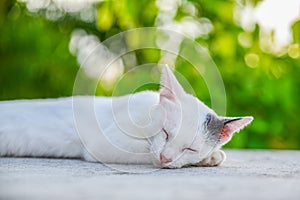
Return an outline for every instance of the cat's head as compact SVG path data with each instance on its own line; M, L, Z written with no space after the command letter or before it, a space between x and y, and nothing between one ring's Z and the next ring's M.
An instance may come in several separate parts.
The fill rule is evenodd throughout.
M161 167L177 168L188 165L196 165L202 160L210 155L214 151L220 148L230 140L235 132L237 132L247 125L251 123L254 117L224 117L218 116L215 112L193 96L185 92L170 69L167 66L163 68L161 80L160 99L159 104L163 111L162 117L163 123L160 133L154 137L152 139L151 149L155 158L153 163Z

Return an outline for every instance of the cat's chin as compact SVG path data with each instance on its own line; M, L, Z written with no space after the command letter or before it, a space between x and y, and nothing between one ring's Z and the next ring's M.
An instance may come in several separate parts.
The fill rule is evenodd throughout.
M167 164L163 164L158 160L153 160L152 162L155 167L163 169L177 169L183 167L181 166L172 165L172 163Z
M152 163L155 167L163 169L176 169L186 167L193 167L197 165L190 165L192 164L184 165L183 165L177 162L173 162L165 164L161 163L159 159L155 158L152 158Z
M188 165L183 165L175 162L171 162L171 163L164 164L160 164L160 168L165 169L176 169L186 167L188 167ZM189 166L191 166L190 164Z
M160 167L163 169L177 169L185 167L183 166L177 166L167 165L169 166Z

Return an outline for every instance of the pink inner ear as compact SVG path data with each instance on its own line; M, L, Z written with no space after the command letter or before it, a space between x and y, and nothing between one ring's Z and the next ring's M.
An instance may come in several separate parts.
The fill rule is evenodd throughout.
M176 99L174 94L171 92L173 91L171 91L167 88L162 88L160 92L160 101L164 98L168 99L172 101L176 101L174 100Z
M164 98L174 102L175 101L179 101L179 98L185 94L185 93L183 89L179 83L171 70L167 67L167 66L163 68L162 73L161 80L160 99L161 100Z
M221 142L225 142L224 143L228 141L234 133L239 131L247 125L253 120L253 117L243 117L241 118L235 118L237 119L232 118L230 119L229 117L229 121L226 123L225 124L221 131Z
M223 142L229 139L231 133L229 132L231 132L229 127L226 125L222 128L221 135L221 142Z

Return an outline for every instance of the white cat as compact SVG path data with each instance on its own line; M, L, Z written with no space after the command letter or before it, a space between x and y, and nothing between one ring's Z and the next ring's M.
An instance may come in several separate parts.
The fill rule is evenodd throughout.
M219 149L232 138L233 134L252 122L253 117L221 117L193 96L186 93L168 67L164 67L162 71L160 92L152 92L148 91L120 97L100 97L80 96L56 99L4 101L0 103L0 156L19 156L79 158L89 161L97 161L105 163L152 164L159 167L178 168L191 165L200 166L218 166L226 159L225 153ZM94 103L91 110L90 102Z

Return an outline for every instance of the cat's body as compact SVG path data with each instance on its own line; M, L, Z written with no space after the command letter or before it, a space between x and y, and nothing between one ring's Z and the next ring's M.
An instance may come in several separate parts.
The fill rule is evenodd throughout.
M36 156L69 157L82 157L81 147L81 143L76 133L73 119L71 98L60 98L62 99L50 100L21 100L2 102L0 104L0 155L17 156Z
M89 97L81 96L56 99L36 100L27 100L5 101L0 103L0 156L62 157L79 158L89 161L97 161L107 163L121 163L144 164L152 163L157 166L176 168L188 165L213 166L221 164L225 158L225 154L219 150L223 144L229 141L234 132L238 131L252 121L252 117L236 118L230 118L218 117L214 112L193 96L185 93L170 70L166 67L163 71L162 78L162 89L158 92L142 92L121 97ZM92 112L88 109L92 107Z
M148 109L158 104L159 98L159 93L147 91L135 94L134 96L130 95L119 97L92 97L78 96L55 99L35 100L20 100L1 102L0 107L0 156L24 156L47 157L58 157L79 158L90 161L93 161L83 145L80 137L85 137L77 132L74 116L73 103L79 101L92 98L94 102L95 113L98 121L104 133L110 139L118 138L118 145L122 147L126 146L124 150L131 152L146 153L143 155L133 154L129 156L124 152L122 153L118 151L116 156L112 151L111 146L107 146L105 142L107 138L99 138L99 150L106 153L101 159L102 162L111 163L134 163L147 164L151 163L150 155L146 155L150 148L150 143L146 139L136 139L125 134L119 129L115 119L116 111L113 110L117 108L119 113L127 113L127 106L121 104L127 104L130 97L132 103L139 112L136 113L137 116L133 116L136 120L143 121L148 119ZM86 132L92 131L87 127ZM98 137L103 136L99 133ZM112 143L116 145L117 141Z

